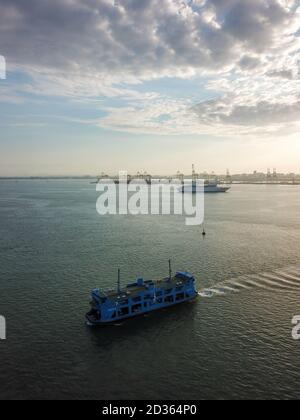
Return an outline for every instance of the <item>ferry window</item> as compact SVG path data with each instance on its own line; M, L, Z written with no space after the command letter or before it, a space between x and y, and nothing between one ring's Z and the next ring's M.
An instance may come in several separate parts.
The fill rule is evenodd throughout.
M174 301L174 297L173 296L169 296L167 297L163 300L167 303L175 302Z
M126 308L122 308L120 311L119 309L118 316L124 316L129 314L129 310L128 307Z
M145 307L147 307L147 303L145 301L144 306Z
M184 299L184 293L180 293L176 295L176 301L179 301Z
M154 284L152 280L148 280L144 282L148 285L153 285Z
M128 300L127 299L125 300L120 301L120 305L127 305L128 304Z
M139 296L136 297L132 299L134 302L138 302L141 301L141 297Z
M142 307L142 306L143 305L140 304L132 306L132 312L135 313L141 311Z
M112 316L111 317L111 318L115 318L116 316L116 312L113 312Z
M156 296L162 296L162 291L160 291L156 293Z

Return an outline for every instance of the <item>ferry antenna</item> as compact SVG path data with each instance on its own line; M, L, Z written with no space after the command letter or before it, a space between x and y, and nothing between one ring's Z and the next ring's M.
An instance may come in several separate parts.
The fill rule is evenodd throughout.
M171 259L169 259L169 278L171 281L172 277L172 272Z
M119 295L121 292L121 271L122 270L118 269L118 283L117 288Z

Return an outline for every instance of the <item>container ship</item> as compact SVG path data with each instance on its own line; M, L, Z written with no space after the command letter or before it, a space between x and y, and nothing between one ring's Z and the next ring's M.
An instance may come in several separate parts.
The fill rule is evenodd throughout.
M99 289L92 290L91 295L91 310L86 314L86 318L88 325L109 325L126 319L131 318L165 308L177 305L195 299L198 295L195 285L195 279L193 275L187 272L179 271L173 276L171 269L171 264L169 261L169 276L161 280L145 280L139 277L136 282L128 284L125 288L121 288L120 283L120 269L118 272L118 285L116 290L104 292Z

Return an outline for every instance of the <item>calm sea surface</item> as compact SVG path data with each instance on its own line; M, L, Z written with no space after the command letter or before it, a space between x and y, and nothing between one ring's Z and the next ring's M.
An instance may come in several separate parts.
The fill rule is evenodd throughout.
M300 343L291 339L292 317L300 314L300 186L233 186L229 194L205 195L207 237L203 240L200 227L187 227L182 216L138 216L100 217L96 212L96 187L85 180L55 181L0 181L0 313L7 319L7 341L0 341L0 398L161 399L300 398ZM199 289L226 287L226 294L206 298L163 312L130 321L115 327L91 329L85 325L84 316L88 308L90 289L97 287L114 287L116 283L116 269L120 266L124 283L142 275L147 278L163 277L168 271L167 261L171 256L174 269L184 269L195 273Z

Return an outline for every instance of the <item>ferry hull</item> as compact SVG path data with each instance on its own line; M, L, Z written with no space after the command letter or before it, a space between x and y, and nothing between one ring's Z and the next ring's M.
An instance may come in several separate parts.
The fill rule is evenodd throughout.
M92 320L87 312L86 317L87 325L90 326L112 326L120 322L128 321L131 319L137 318L142 316L145 315L151 314L153 312L163 311L165 309L169 309L177 307L177 306L193 302L194 301L199 297L198 293L195 294L195 295L189 298L182 301L160 306L156 308L150 309L152 310L147 310L128 316L117 318L113 320L104 321L102 320L98 321Z
M117 290L112 290L105 292L98 289L93 289L91 293L91 310L86 315L86 319L90 325L103 325L114 324L137 316L151 313L151 312L167 308L192 300L198 296L195 286L195 279L193 275L184 271L179 271L172 277L170 265L170 273L169 277L156 281L139 278L134 282L129 284L124 288L120 288L120 270L119 273Z

